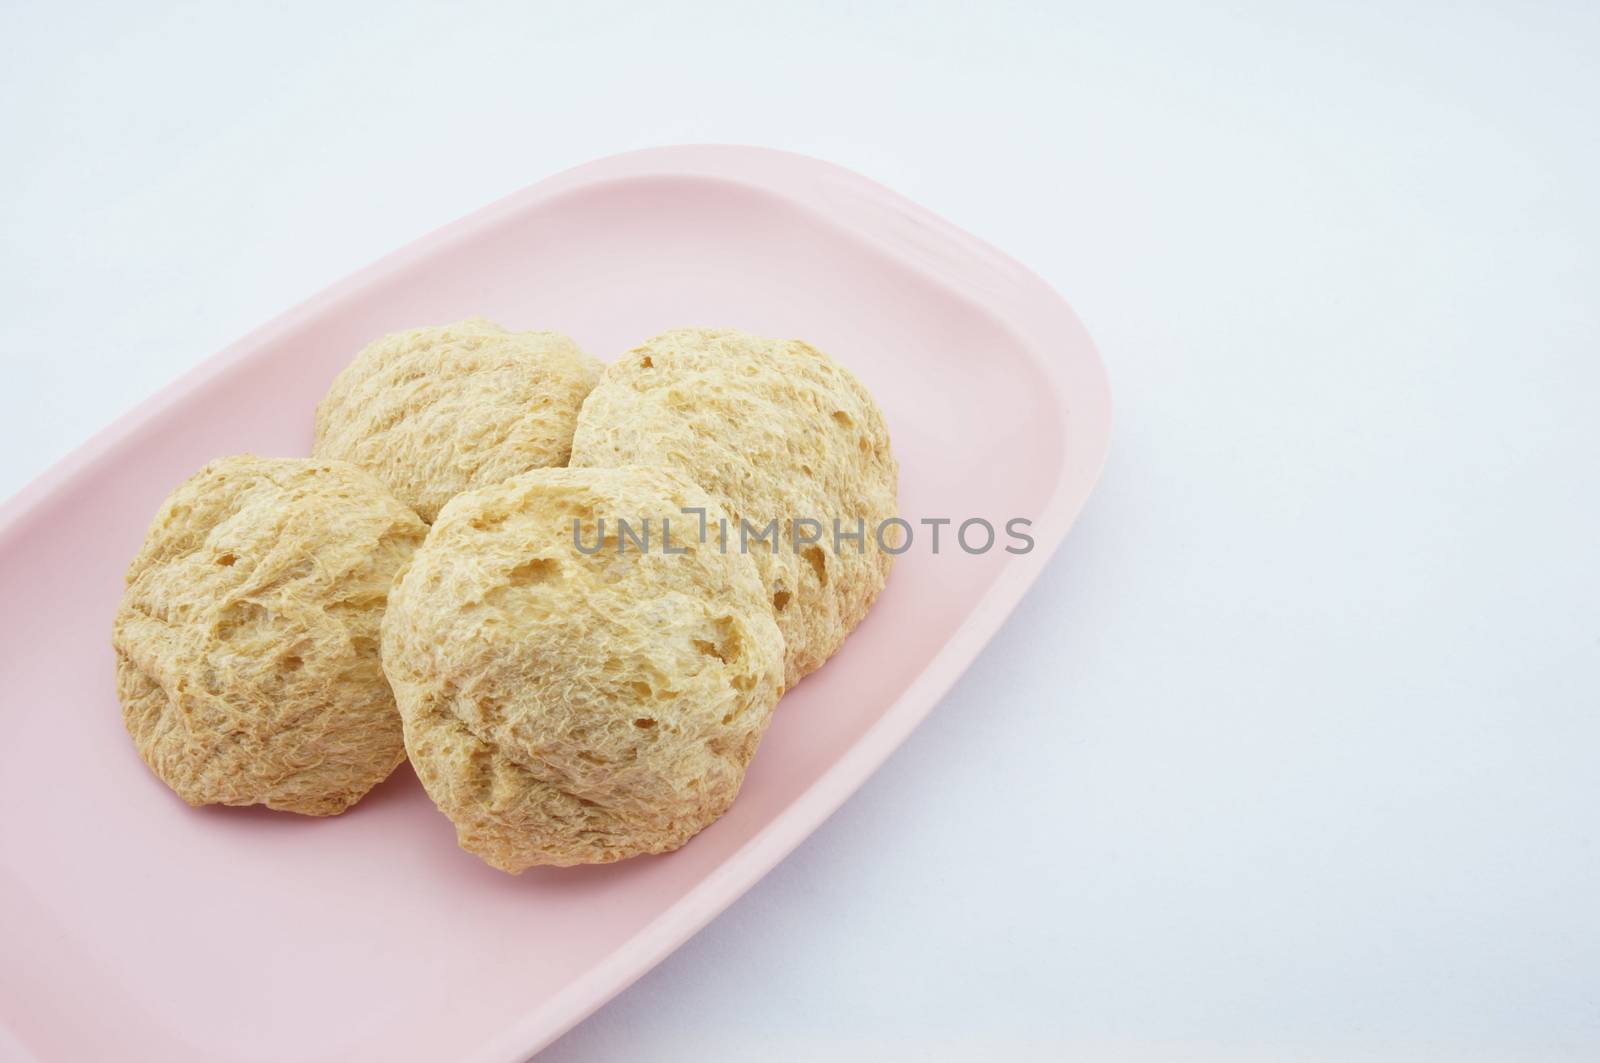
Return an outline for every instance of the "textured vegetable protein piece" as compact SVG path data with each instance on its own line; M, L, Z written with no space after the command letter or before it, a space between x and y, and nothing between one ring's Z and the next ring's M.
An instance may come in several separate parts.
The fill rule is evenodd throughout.
M782 688L783 643L752 560L695 543L679 510L688 505L721 514L717 503L680 473L666 469L541 469L459 495L445 506L393 592L383 626L383 664L396 693L411 762L433 801L455 824L460 845L500 870L516 873L531 866L599 863L677 848L724 812L733 801ZM618 534L617 516L650 534L649 550ZM663 520L670 521L672 554L662 549ZM575 518L586 550L574 544Z
M750 548L787 645L786 686L825 663L862 619L885 584L894 556L880 549L874 535L881 522L897 515L897 467L882 414L860 382L825 354L800 341L769 339L732 330L680 329L655 337L607 368L579 414L571 455L572 466L666 465L681 470L724 504L734 522L728 549L739 550L737 523L742 518L758 532L777 520L778 551L751 538ZM864 551L850 539L834 550L834 520L847 536L864 527ZM795 546L816 529L803 524L797 537L793 522L807 518L821 522L821 542ZM901 545L893 524L885 535L891 549Z
M373 473L426 521L431 522L445 502L462 490L494 483L533 468L565 466L578 409L599 375L601 365L565 336L552 332L512 332L481 318L390 334L365 347L338 376L316 411L315 456L347 460Z
M345 811L404 760L402 730L378 654L379 627L391 581L426 534L426 525L370 475L345 462L243 455L214 461L177 488L161 506L130 569L114 626L117 684L127 729L150 769L189 804L252 804L316 816Z

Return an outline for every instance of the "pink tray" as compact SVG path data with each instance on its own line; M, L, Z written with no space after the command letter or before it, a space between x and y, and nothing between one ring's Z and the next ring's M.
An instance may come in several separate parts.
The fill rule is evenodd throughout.
M591 163L538 184L393 254L230 347L116 423L0 510L0 625L6 704L0 716L0 1057L45 1060L515 1062L538 1050L647 970L741 894L805 837L900 744L995 632L1061 540L1093 487L1109 441L1110 401L1104 371L1084 330L1057 294L1005 256L868 180L816 160L756 148L684 147L631 153ZM228 453L301 454L309 450L313 403L362 344L385 331L474 314L520 328L561 329L606 359L668 326L715 324L808 339L851 366L883 404L902 467L901 510L908 517L1032 518L1033 552L968 555L945 544L935 557L922 528L873 613L835 659L786 697L733 810L678 853L605 867L500 875L463 852L406 767L347 815L322 821L254 809L188 809L147 772L124 733L114 693L110 627L125 568L161 498L207 459Z

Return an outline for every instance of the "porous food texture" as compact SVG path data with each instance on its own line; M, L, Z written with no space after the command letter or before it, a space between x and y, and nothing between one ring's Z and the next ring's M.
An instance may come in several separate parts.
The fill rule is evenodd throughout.
M388 335L365 347L335 380L316 412L314 455L347 460L373 473L426 521L431 522L445 502L464 489L491 484L531 469L566 465L578 409L599 375L600 363L563 335L553 332L512 332L484 319L472 319L444 326L420 328Z
M681 509L700 506L719 517L719 505L680 472L656 468L538 470L460 494L444 507L393 593L383 629L383 660L398 701L412 764L435 804L454 822L461 846L501 870L601 862L674 849L719 816L732 803L782 688L784 645L753 561L688 537ZM646 548L619 532L618 517L650 537ZM662 522L672 524L669 554Z
M149 768L191 805L256 805L313 815L335 815L357 801L404 760L401 727L377 651L380 623L392 579L427 533L425 524L370 475L345 462L242 456L216 460L176 489L162 505L131 568L114 625L117 685L127 728Z
M897 467L882 414L861 384L830 357L801 341L770 339L726 329L682 329L661 334L608 367L582 407L574 437L571 465L595 467L662 465L680 470L722 502L734 522L728 548L741 549L738 520L760 533L776 520L777 551L749 536L747 543L786 643L786 685L791 685L829 659L864 616L884 585L894 558L877 542L877 528L897 513ZM900 547L896 526L888 524L884 542L892 549ZM801 521L814 520L821 526L821 542L805 543L818 529ZM835 536L836 529L848 537L864 530L864 542Z

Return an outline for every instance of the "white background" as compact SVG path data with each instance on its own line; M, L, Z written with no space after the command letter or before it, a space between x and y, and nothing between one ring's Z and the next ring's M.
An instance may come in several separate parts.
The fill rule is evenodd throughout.
M6 5L0 73L0 495L9 495L118 413L245 331L394 247L539 178L601 154L672 142L748 142L808 152L865 172L1017 256L1065 293L1098 341L1114 382L1118 428L1104 482L1053 566L989 650L910 742L840 813L725 916L547 1053L550 1060L1054 1059L1129 1060L1588 1060L1600 1058L1600 563L1600 10L1591 4L753 4L261 5Z

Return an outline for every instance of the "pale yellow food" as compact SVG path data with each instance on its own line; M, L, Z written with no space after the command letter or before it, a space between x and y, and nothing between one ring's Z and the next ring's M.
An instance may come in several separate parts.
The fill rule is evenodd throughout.
M244 456L216 460L176 489L161 507L131 568L114 627L117 681L126 727L149 767L189 804L263 805L311 815L336 815L357 801L404 760L401 727L378 654L379 625L392 579L424 537L427 527L373 477L345 462Z
M777 520L779 551L751 537L747 540L787 645L786 684L791 686L827 660L865 615L887 579L894 556L879 547L875 534L881 523L897 514L897 467L882 414L855 377L826 355L799 341L769 339L731 330L685 329L666 333L633 350L607 369L580 411L571 458L572 466L664 465L680 469L759 533ZM800 544L817 531L801 519L816 520L824 530L821 543ZM835 539L835 520L844 536L864 530L865 549L853 539ZM891 549L901 545L893 524L883 538ZM728 539L730 549L740 549L736 523Z
M554 332L512 332L484 319L390 334L366 347L337 378L316 411L315 455L347 460L373 473L429 523L446 501L463 490L497 482L530 469L566 465L578 409L597 379L601 364L566 337Z
M679 512L684 505L717 509L714 501L680 474L666 469L556 469L534 471L459 495L445 507L392 594L383 627L383 660L401 711L409 757L432 800L455 824L460 845L496 868L515 873L534 865L598 863L675 849L721 814L734 800L781 689L783 644L751 560L694 543ZM599 542L597 520L605 521L605 545L587 555L574 545L574 518L588 548ZM636 533L649 527L648 550L618 535L618 516ZM670 520L673 552L664 551L662 519Z

